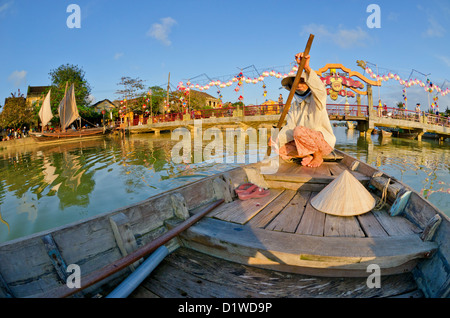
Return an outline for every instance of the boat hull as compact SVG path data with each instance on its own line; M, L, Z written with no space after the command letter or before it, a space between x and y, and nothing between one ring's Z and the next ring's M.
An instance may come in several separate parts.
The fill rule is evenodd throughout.
M65 132L45 133L31 133L31 135L36 141L41 142L59 140L63 140L81 138L89 137L106 134L109 131L102 128L89 128L91 129L73 130L69 130Z
M418 133L416 132L400 132L396 131L398 132L393 132L394 136L395 137L409 139L413 140L417 138L418 137Z
M450 230L448 217L401 182L344 153L336 151L341 160L337 162L326 162L320 168L311 169L292 163L282 163L275 175L262 175L270 190L270 196L242 201L238 199L234 190L241 184L249 181L250 172L261 168L261 164L252 164L208 177L152 197L144 201L81 221L12 241L0 244L0 297L43 297L67 282L66 269L71 264L79 264L83 276L99 271L153 241L187 218L218 199L224 199L224 203L167 244L170 252L176 252L180 247L201 253L220 262L231 262L237 266L249 266L269 277L277 272L288 273L283 275L308 275L309 279L321 277L337 284L356 277L365 281L369 264L378 264L382 277L397 274L417 278L416 284L426 297L444 297L448 295L449 261L448 241ZM375 195L385 192L386 208L351 218L326 215L309 207L309 200L341 173L346 168L364 185L373 189ZM89 297L98 294L104 295L132 272L143 260L138 258L134 264L77 293L78 296ZM387 211L399 194L406 190L412 191L402 215L391 217ZM431 240L422 240L421 233L426 231L429 220L438 215L442 221ZM257 293L264 294L265 287L260 284L252 287ZM165 296L155 288L154 295ZM209 297L209 290L205 290L203 297ZM303 297L300 292L291 297ZM180 291L188 287L179 285Z

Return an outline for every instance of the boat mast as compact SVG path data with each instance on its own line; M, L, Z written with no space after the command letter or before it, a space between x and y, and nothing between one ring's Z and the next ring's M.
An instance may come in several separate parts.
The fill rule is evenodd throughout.
M65 120L65 116L66 102L66 96L67 92L68 82L66 82L64 98L63 103L64 103L63 106L64 104L63 111L63 120ZM62 127L63 125L61 123L61 118L60 121L60 130L63 132L65 132L65 124L64 127Z

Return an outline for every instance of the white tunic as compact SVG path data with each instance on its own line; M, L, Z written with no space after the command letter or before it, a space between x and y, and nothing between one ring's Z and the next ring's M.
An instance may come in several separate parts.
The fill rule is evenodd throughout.
M322 132L325 141L334 149L336 138L333 132L326 108L326 101L327 95L325 86L317 74L312 69L308 75L305 71L302 75L311 91L311 94L304 100L299 103L295 98L292 100L290 108L286 118L287 123L280 131L278 135L280 147L293 140L293 132L296 126L302 126Z

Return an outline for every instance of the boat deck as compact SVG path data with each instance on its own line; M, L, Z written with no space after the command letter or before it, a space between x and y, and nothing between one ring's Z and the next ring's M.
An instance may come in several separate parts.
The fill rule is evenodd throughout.
M320 276L343 277L367 276L367 266L374 263L381 267L382 274L396 274L411 270L415 266L418 259L430 255L436 248L436 243L424 242L419 237L420 229L401 216L390 217L386 209L374 210L359 216L344 217L329 215L318 211L311 206L310 201L318 192L304 189L303 183L299 182L298 173L307 168L294 164L283 164L277 174L266 178L276 182L289 182L292 189L270 189L270 195L262 198L243 201L236 198L231 202L221 205L182 235L184 244L192 249L239 263L288 272ZM324 186L336 177L344 168L336 162L330 162L301 174L308 186L313 181ZM362 182L369 180L357 172L352 172Z

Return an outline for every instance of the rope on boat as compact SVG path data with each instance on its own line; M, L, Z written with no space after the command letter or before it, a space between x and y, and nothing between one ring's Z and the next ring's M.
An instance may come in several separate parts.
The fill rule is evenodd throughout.
M388 181L387 181L385 186L382 191L382 195L380 200L378 202L374 208L374 210L381 210L384 206L386 204L387 196L387 192L389 184L390 184L391 178L388 178Z

